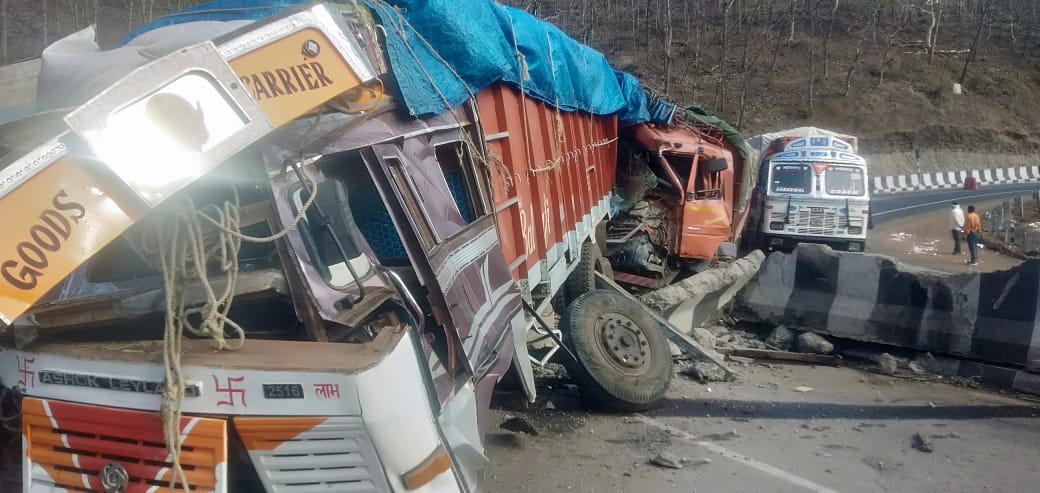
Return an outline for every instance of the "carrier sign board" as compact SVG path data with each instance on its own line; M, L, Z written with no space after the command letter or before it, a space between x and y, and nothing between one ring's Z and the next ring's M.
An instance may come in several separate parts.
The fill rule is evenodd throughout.
M361 81L322 31L310 28L302 30L235 58L229 62L242 84L257 102L273 126L278 127L305 114L346 91L361 85Z

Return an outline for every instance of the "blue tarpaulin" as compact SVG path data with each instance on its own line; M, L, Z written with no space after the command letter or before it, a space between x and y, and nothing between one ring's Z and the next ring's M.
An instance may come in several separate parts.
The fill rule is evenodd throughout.
M621 127L649 121L645 96L637 80L629 74L614 71L600 53L573 40L552 24L538 20L525 12L486 0L393 0L389 2L366 0L385 28L387 54L399 91L398 97L412 115L425 116L446 111L446 106L457 107L478 91L498 81L503 81L522 88L527 95L565 111L583 111L599 115L618 115ZM254 20L277 14L289 7L310 3L306 0L214 0L157 20L135 31L127 39L162 26L202 20Z

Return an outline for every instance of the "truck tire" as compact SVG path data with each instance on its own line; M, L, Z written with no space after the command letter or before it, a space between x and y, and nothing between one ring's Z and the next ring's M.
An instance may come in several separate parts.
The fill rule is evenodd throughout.
M564 357L564 365L569 375L578 387L584 401L592 407L612 412L637 412L653 407L668 390L672 376L672 361L668 344L658 327L658 322L646 312L646 308L618 293L605 290L594 290L580 296L564 309L559 324L564 344L576 355L577 361L569 357Z
M567 306L580 296L595 289L595 274L599 260L602 256L598 245L587 240L580 248L579 261L562 286L563 301Z

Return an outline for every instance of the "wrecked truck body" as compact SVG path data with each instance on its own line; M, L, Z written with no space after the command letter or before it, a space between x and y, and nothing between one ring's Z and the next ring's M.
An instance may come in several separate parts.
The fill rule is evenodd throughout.
M607 219L617 151L617 116L557 109L506 83L492 83L456 106L419 117L389 90L402 73L383 59L370 12L339 4L316 4L253 23L237 24L216 40L178 49L119 78L76 110L31 119L42 139L10 144L0 206L32 211L23 229L36 244L19 237L5 239L2 249L25 257L3 287L0 312L7 324L0 336L0 381L4 422L21 421L3 453L19 460L3 477L26 491L149 491L178 482L194 491L280 491L293 488L376 491L471 491L477 487L487 462L483 442L491 391L511 367L531 399L535 391L527 340L554 299L564 298L566 327L538 326L541 334L564 341L571 369L582 372L582 391L620 409L643 409L662 397L671 376L669 350L660 332L675 330L604 279L595 234ZM163 286L170 269L154 257L168 245L148 235L184 221L171 206L191 201L194 221L204 211L232 222L190 224L209 248L248 236L232 258L194 265L198 280ZM221 333L170 337L169 312L201 306L221 309ZM230 325L240 328L246 342L233 351L218 351ZM171 391L182 396L175 413L164 406ZM290 91L295 72L309 89ZM23 120L2 129L27 129Z
M606 237L606 250L619 281L644 288L658 288L667 285L683 270L704 270L715 258L734 258L747 213L748 198L754 186L754 177L747 165L750 151L739 136L724 132L728 126L720 120L671 105L670 118L630 126L622 131L623 147L619 157L617 195L619 213L609 221ZM650 99L658 105L670 105L651 95Z

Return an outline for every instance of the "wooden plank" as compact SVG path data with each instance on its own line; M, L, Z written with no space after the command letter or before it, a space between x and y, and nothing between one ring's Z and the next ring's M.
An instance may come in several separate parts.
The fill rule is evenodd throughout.
M792 352L784 351L743 348L719 348L715 350L720 353L733 356L782 361L788 361L818 364L833 366L840 366L842 359L835 356Z

